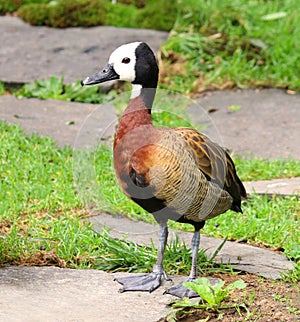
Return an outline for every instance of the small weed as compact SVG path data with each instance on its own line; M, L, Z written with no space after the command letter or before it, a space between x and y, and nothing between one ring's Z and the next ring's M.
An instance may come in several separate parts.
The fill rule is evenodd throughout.
M223 287L225 283L224 281L220 281L217 285L212 285L209 280L210 279L204 278L199 278L192 282L186 282L182 284L190 289L194 291L199 295L206 306L206 309L217 310L222 309L221 303L228 298L231 293L236 289L245 289L246 285L243 280L238 280L228 285L224 289Z
M238 280L224 287L225 282L223 280L216 285L212 285L208 278L199 278L192 282L186 282L182 284L192 290L196 292L200 297L200 302L194 302L187 298L177 299L171 302L170 305L172 308L178 310L170 313L167 319L169 321L176 321L176 316L182 313L187 313L186 309L189 309L189 312L194 313L193 310L196 309L200 309L213 312L218 312L220 320L222 316L221 310L232 309L236 310L239 314L241 309L248 311L244 303L240 301L236 303L227 305L222 303L228 299L231 294L237 289L241 290L246 288L245 282L241 280ZM207 320L210 318L208 316Z
M286 302L288 300L287 296L283 296L279 294L274 294L274 296L273 296L275 300L277 300L281 302L282 303Z
M82 87L79 81L70 84L64 85L63 82L63 78L58 78L53 76L53 77L43 80L37 80L33 82L25 84L18 90L13 92L13 95L20 97L46 99L55 99L76 102L80 102L97 104L101 104L105 101L110 100L115 94L114 90L107 94L102 94L97 86L86 87Z
M290 297L289 295L283 295L285 296L278 294L274 294L273 297L275 300L286 305L288 312L296 315L300 315L300 311L299 308L295 307L292 303L293 302Z
M17 91L15 93L16 96L19 97L35 98L46 99L50 98L55 99L59 99L61 96L63 92L63 78L61 78L51 77L50 79L31 82L26 84L21 88Z

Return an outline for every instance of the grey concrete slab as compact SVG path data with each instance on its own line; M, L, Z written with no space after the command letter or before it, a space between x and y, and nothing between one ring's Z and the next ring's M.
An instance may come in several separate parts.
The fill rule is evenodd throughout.
M297 178L288 178L268 180L255 181L251 182L244 182L244 187L245 185L246 190L249 194L254 193L262 194L266 194L270 195L275 194L283 195L284 196L293 194L298 195L300 196L300 177L295 177Z
M82 270L62 269L54 267L9 267L0 269L0 322L52 322L56 321L63 322L93 322L97 321L114 322L154 322L167 315L167 309L166 305L173 297L169 295L162 295L164 286L151 293L145 292L128 292L120 294L118 290L121 286L112 280L117 276L126 275L126 273L109 274L99 270ZM182 281L182 277L175 277L174 282Z
M240 243L227 241L218 254L214 261L217 263L230 263L235 269L272 279L276 279L280 278L281 274L294 268L294 264L286 259L286 257L273 251ZM102 213L97 216L89 217L87 220L93 224L95 231L102 232L103 227L110 228L110 234L116 238L123 238L124 236L128 239L139 244L150 245L153 240L158 246L158 226L140 222L132 221L126 218L119 216L113 216ZM219 239L203 236L201 236L200 247L207 250L207 255L211 257L223 241ZM169 241L178 237L180 241L185 242L187 246L191 244L192 233L178 231L170 229L169 234Z
M38 133L45 136L50 136L62 146L67 145L73 147L84 147L95 146L100 139L110 137L114 134L115 127L117 120L114 107L107 105L99 107L95 105L89 104L74 103L50 99L46 100L32 99L18 99L13 96L0 96L0 119L19 124L24 129L29 133Z
M218 130L224 146L232 150L237 154L276 159L277 158L293 158L300 159L300 94L290 95L279 89L264 89L262 90L249 90L219 91L206 93L204 96L197 100L202 107L207 111ZM196 123L198 114L197 108L189 111ZM241 108L238 110L232 110L232 106Z
M44 27L35 27L27 24L17 17L0 17L0 81L11 82L28 82L38 79L44 79L53 76L59 77L64 76L65 83L73 82L81 79L89 75L105 65L109 56L113 49L127 42L140 41L147 41L156 52L159 48L161 43L167 39L169 33L158 31L104 26L89 28L73 28L59 29Z

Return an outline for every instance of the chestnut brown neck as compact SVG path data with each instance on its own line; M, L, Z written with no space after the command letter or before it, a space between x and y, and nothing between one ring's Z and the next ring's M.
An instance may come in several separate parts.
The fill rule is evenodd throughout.
M131 99L127 107L124 111L121 118L116 132L115 139L120 139L126 134L130 131L137 128L142 126L147 125L153 126L151 114L151 110L147 107L144 101L140 95L138 97Z

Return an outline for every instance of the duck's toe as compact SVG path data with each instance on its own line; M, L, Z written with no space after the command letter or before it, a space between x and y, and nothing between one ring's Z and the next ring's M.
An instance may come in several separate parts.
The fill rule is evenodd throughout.
M184 286L180 283L168 289L164 292L164 294L168 294L181 298L187 297L190 298L199 297L199 296L195 291L191 290Z
M135 276L123 277L119 278L115 278L115 282L116 281L124 286L120 289L120 292L131 291L146 291L151 292L158 288L161 284L161 280L162 276L165 277L165 276L166 275L161 272L151 272L153 273Z

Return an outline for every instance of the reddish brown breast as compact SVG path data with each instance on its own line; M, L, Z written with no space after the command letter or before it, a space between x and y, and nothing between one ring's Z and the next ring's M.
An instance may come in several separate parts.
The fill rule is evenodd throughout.
M152 160L151 156L154 154L155 144L159 139L159 131L153 127L151 115L140 96L131 100L128 106L125 110L121 118L115 135L114 146L114 165L117 178L123 190L126 192L128 183L128 178L133 170L138 174L147 176L148 171L151 166Z

